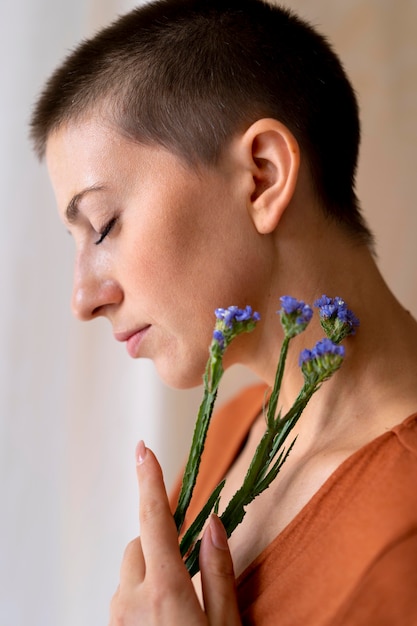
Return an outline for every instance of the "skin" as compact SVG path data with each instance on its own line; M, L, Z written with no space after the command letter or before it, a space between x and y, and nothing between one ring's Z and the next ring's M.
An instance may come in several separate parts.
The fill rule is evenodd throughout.
M134 330L146 328L134 345L133 356L152 358L162 378L172 386L185 388L200 383L213 324L212 310L219 306L251 304L263 317L254 334L241 336L228 352L226 364L243 363L272 385L281 339L276 313L279 295L289 294L310 303L323 294L342 296L361 321L360 331L346 342L347 358L341 370L314 396L297 425L298 441L274 484L248 507L246 516L227 544L216 519L212 519L204 536L201 564L203 583L203 610L182 564L160 469L152 453L139 447L137 471L140 491L140 537L128 547L122 563L120 585L112 603L110 624L238 624L231 554L235 575L240 574L302 508L333 471L353 452L416 410L417 324L388 290L368 249L326 217L311 187L309 173L293 135L277 120L261 119L230 141L216 167L191 170L182 160L158 146L145 146L129 141L97 115L59 129L48 139L47 162L61 217L77 243L72 308L81 321L106 316L119 340ZM297 363L299 351L323 337L318 323L313 321L305 333L292 343L280 398L284 411L291 405L302 383ZM253 425L245 448L230 469L220 509L240 484L264 428L262 415ZM87 191L68 220L67 208L75 194ZM116 216L118 220L99 245L95 245L105 225Z

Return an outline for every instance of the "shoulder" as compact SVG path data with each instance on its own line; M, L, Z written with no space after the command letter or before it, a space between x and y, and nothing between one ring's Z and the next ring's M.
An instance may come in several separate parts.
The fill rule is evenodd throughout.
M375 538L380 536L382 540L380 545L386 547L393 540L404 535L417 525L417 413L358 450L338 468L329 483L329 490L343 495L346 509L352 511L352 522L356 518L358 536L366 539L371 533Z
M298 514L238 579L240 605L244 614L259 617L259 623L269 623L267 617L281 613L283 626L299 623L325 623L329 626L367 626L371 624L399 624L410 626L417 624L417 477L416 434L417 416L413 416L358 450L342 463Z
M415 526L387 546L369 566L367 570L350 593L334 618L331 622L331 626L341 626L355 624L355 626L368 626L370 622L381 624L400 624L406 626L414 626L417 622L417 526Z
M417 411L400 424L393 428L391 432L394 434L398 441L399 446L408 451L412 457L413 457L417 460Z

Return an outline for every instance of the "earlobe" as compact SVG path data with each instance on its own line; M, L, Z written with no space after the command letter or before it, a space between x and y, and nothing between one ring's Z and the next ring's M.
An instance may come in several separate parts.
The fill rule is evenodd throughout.
M286 126L276 120L267 118L259 120L248 129L243 137L246 155L252 169L253 185L253 191L249 199L249 210L255 226L260 234L268 234L274 231L294 194L297 182L300 162L300 152L298 143L293 135Z

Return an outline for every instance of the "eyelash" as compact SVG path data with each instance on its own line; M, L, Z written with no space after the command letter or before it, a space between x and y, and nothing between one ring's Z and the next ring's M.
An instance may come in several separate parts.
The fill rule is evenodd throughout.
M103 229L100 233L99 239L95 242L95 245L100 245L103 241L111 231L115 224L118 218L114 217L105 225Z

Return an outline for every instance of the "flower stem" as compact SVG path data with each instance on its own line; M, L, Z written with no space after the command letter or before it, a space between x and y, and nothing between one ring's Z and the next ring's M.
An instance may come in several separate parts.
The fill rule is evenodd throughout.
M267 424L269 428L274 424L276 413L277 405L281 387L289 345L290 341L290 337L286 335L281 346L280 355L279 359L273 387L268 405L267 416Z
M209 350L209 356L203 378L204 391L195 426L192 443L184 474L178 502L174 516L178 534L181 530L196 482L206 438L220 381L224 373L223 364L224 352L230 342L238 335L245 332L252 332L260 318L258 312L253 312L250 306L240 310L237 306L232 306L227 309L217 309L215 313L216 317L216 323L212 341ZM218 504L218 496L214 503ZM207 516L212 512L208 509Z
M217 358L214 363L212 358L208 360L204 377L204 392L203 399L200 405L193 436L190 452L184 473L183 479L177 506L174 514L174 518L178 532L181 530L192 495L194 489L201 460L201 455L203 450L212 413L217 394L219 384L223 373L222 360Z

